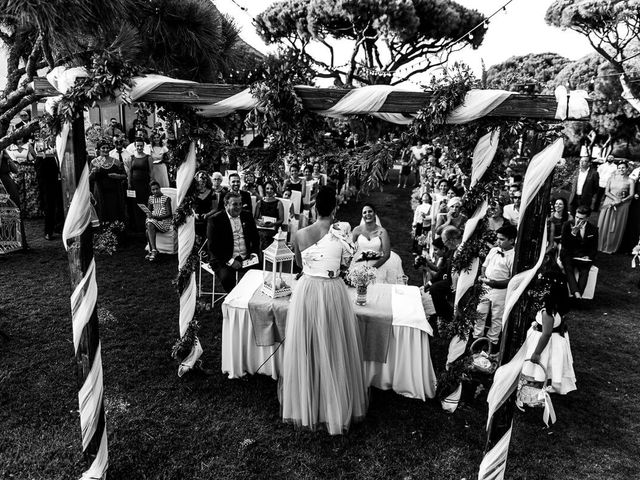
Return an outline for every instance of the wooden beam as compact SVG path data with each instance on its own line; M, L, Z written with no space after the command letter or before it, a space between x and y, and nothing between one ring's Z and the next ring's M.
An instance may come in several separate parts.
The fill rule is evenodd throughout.
M245 85L215 84L187 84L175 82L167 82L140 98L140 102L181 103L194 105L214 103L225 99L245 89ZM555 97L551 95L513 95L507 99L498 107L486 116L493 117L527 118L554 120L557 103ZM328 109L337 103L349 90L345 89L298 86L295 88L305 108L312 111ZM428 92L397 92L391 92L379 111L387 113L399 113L410 114L415 113L430 102L432 94ZM40 97L53 96L59 94L45 78L39 77L34 79L34 90Z

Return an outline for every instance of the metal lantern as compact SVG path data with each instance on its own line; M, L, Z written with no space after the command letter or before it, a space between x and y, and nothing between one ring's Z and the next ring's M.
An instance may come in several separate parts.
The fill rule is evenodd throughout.
M280 229L274 238L273 243L263 251L263 283L261 291L272 298L284 297L290 295L292 291L292 282L294 278L293 271L293 266L295 255L286 244L286 240L287 234Z
M20 211L7 194L1 182L0 185L0 254L22 249L21 226Z

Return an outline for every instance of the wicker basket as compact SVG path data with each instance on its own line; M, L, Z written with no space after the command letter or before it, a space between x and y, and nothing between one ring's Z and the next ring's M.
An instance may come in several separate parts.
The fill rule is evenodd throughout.
M491 355L491 343L488 337L482 337L475 340L470 347L471 356L470 371L488 374L493 374L497 368L498 364L497 359L497 355ZM476 352L475 348L479 345L486 342L489 346L489 352L482 351Z
M518 380L516 403L520 406L527 406L537 408L544 408L545 404L547 376L546 369L539 363L527 359L525 362L533 363L539 366L544 373L545 379L541 381L534 378L534 377L521 373Z

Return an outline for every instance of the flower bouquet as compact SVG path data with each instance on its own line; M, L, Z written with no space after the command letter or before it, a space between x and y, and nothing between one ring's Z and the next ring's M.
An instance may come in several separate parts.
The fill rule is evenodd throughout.
M376 268L366 265L360 265L349 270L346 277L347 282L356 288L356 304L361 305L365 305L366 303L367 286L374 281L376 277Z
M361 262L371 260L377 260L382 257L382 253L377 251L370 250L366 250L361 253L359 257L354 261L359 262Z

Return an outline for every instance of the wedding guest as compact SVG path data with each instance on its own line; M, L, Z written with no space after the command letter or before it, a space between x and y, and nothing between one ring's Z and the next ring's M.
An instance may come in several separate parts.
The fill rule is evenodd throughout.
M580 164L578 172L575 175L572 182L572 188L569 200L570 212L573 216L578 206L583 205L588 207L592 212L596 206L599 178L597 170L592 167L589 156L582 156L580 159Z
M202 238L206 238L206 234L208 219L217 211L217 202L214 198L212 187L212 180L206 171L201 170L196 173L194 177L196 193L194 204L195 228L196 235Z
M46 139L37 138L36 142L34 146L36 152L35 169L40 195L41 208L44 213L44 238L47 240L54 240L54 230L56 226L57 220L63 218L62 205L62 189L60 175L60 171L54 145L50 144Z
M595 202L596 207L599 207L604 196L606 187L608 182L611 175L617 171L617 166L614 162L614 155L607 155L605 162L598 166L597 170L599 179L598 190L597 198Z
M105 222L124 221L125 215L125 194L123 186L127 178L124 167L119 160L114 158L109 155L110 149L110 145L105 142L97 145L99 155L90 162L90 179L93 184L93 194L96 201L96 208L100 222Z
M635 193L635 182L629 178L629 173L628 164L625 160L618 163L617 172L610 177L605 192L605 199L603 203L598 221L599 238L598 245L598 250L604 253L614 253L619 249L627 222L629 207Z
M216 212L224 210L224 200L225 196L228 191L226 187L222 186L223 176L220 172L217 171L212 174L211 180L212 182L212 194Z
M454 290L452 264L453 255L460 243L462 238L461 232L454 227L447 227L443 232L441 238L446 249L445 258L446 265L444 274L442 280L433 283L430 289L429 289L436 313L444 322L450 322L453 318L453 304Z
M149 183L151 194L148 200L148 212L145 224L149 249L149 253L145 258L151 262L156 260L158 253L156 246L156 236L158 232L166 233L172 227L172 212L171 199L161 192L161 188L158 182L154 180Z
M487 335L492 344L492 351L497 351L499 337L502 330L502 319L504 311L507 287L513 273L514 253L514 246L517 235L517 227L507 224L497 230L497 246L490 250L482 266L479 282L485 285L487 291L480 300L477 307L478 315L474 327L474 337L478 338L484 336L487 318L490 318L490 324Z
M567 277L568 284L571 296L581 299L588 280L588 275L597 251L598 243L598 228L588 221L591 212L589 208L583 205L577 208L574 221L567 221L562 228L560 259ZM577 272L578 276L577 282L575 276Z
M520 217L520 206L521 198L522 194L520 190L514 190L510 195L510 199L512 203L507 205L503 209L503 215L504 219L508 221L512 225L517 227L519 223Z
M445 216L441 216L438 220L438 224L436 226L436 234L440 235L444 229L449 226L453 226L462 231L467 220L467 216L461 211L462 205L461 199L458 197L453 197L448 200L447 207L447 212Z
M409 150L403 149L400 161L401 167L397 188L406 188L408 179L411 172L411 154Z
M248 171L244 173L244 183L242 189L250 193L250 195L256 196L257 200L264 196L264 191L263 187L259 186L256 181L256 178L253 172Z
M229 179L230 191L239 194L242 201L242 209L247 212L253 215L253 206L251 197L250 193L240 188L241 184L241 179L239 173L233 173L229 175Z
M619 251L626 252L630 252L638 243L640 236L640 167L636 167L629 176L630 180L634 182L634 194L632 199L630 202L627 222L623 239Z
M318 188L319 188L323 186L326 186L325 177L322 172L321 169L321 164L317 161L313 163L312 179L317 182Z
M153 170L153 164L150 155L145 153L145 144L142 139L138 139L134 142L135 152L131 158L131 166L128 175L128 188L135 191L135 204L145 204L149 198L150 190L151 173ZM144 213L135 205L130 205L130 212L134 212L131 219L130 218L132 230L136 232L146 231Z
M421 203L416 208L414 212L414 217L412 222L412 226L414 241L413 248L415 254L420 254L423 248L417 244L417 238L429 231L431 227L431 211L432 207L431 202L431 196L427 193L421 194Z
M305 197L306 193L306 181L300 177L300 166L296 163L292 163L289 168L289 177L284 180L283 189L288 189L292 191L299 191L301 194L300 204L298 206L300 211L302 211L302 202Z
M550 243L555 244L556 248L561 241L562 233L562 227L564 223L573 218L569 213L568 204L566 200L562 197L558 197L552 201L552 212L550 216L550 220L549 237Z
M504 225L507 224L503 216L503 210L502 206L499 201L495 200L491 202L491 203L489 208L487 212L487 224L490 231L496 231Z
M114 147L109 153L110 157L118 160L123 166L128 176L131 168L131 162L132 154L125 149L125 141L121 138L117 138L114 142Z
M271 181L267 181L264 186L265 192L265 196L258 201L256 208L255 219L261 243L261 249L263 250L271 244L275 235L284 222L285 217L284 208L282 202L276 198L276 188L275 183Z
M124 134L121 125L118 123L116 118L111 118L108 127L104 129L104 135L111 141L113 141L114 137L119 137Z
M152 164L153 166L151 176L160 184L161 188L168 187L170 186L167 167L168 155L169 150L164 144L162 137L158 134L154 134L151 138L149 153L152 160Z
M414 175L415 180L414 185L419 186L420 184L420 169L423 163L427 153L427 146L423 144L422 140L418 139L415 145L410 148L410 159L411 165Z
M236 275L247 270L243 266L243 261L248 259L253 255L258 256L260 252L260 242L258 232L252 215L243 209L242 197L238 191L230 191L225 196L224 202L225 210L218 212L209 218L207 228L209 255L211 266L216 272L226 293L230 292L236 285Z

